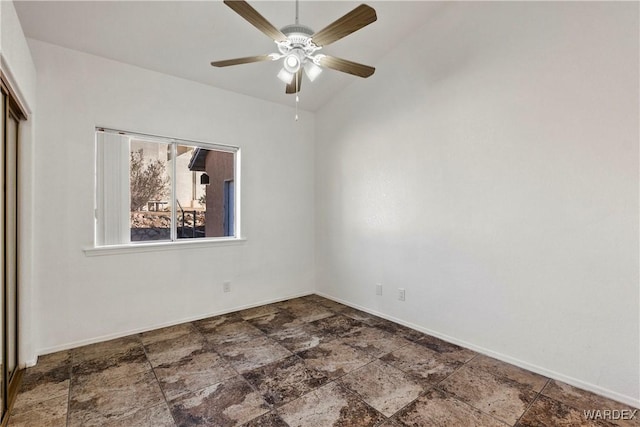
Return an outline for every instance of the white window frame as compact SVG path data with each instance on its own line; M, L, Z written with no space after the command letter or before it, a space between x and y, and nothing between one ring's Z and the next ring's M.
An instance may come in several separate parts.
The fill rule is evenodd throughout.
M241 233L241 161L240 147L208 142L145 134L137 132L118 130L102 127L95 127L95 158L94 243L92 247L85 248L84 252L88 256L178 249L183 248L237 244L246 240ZM185 145L234 154L234 235L222 237L207 237L188 239L178 239L176 235L177 207L175 202L171 203L171 240L134 242L130 242L130 227L129 172L130 153L128 144L121 144L122 150L104 150L104 144L99 144L99 138L103 138L107 143L109 138L121 140L113 143L122 142L121 137L170 144L173 159L168 167L173 169L171 176L171 198L175 200L176 173L175 169L176 149L177 145ZM106 218L104 206L108 204L119 214ZM108 175L109 179L102 179Z

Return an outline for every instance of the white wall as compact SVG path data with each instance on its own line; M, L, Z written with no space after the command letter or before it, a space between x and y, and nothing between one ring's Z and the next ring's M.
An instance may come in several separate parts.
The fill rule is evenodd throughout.
M38 135L35 166L35 232L37 243L35 258L34 327L36 334L36 350L39 354L230 310L245 306L312 292L314 284L314 234L313 155L314 115L304 112L296 124L293 109L29 39L37 70L39 118L37 122ZM82 250L93 245L94 151L94 126L240 146L242 158L242 233L247 242L234 245L144 253L87 257ZM231 279L232 293L222 293L222 282Z
M321 293L410 324L445 338L637 406L640 402L638 215L639 172L638 3L466 2L450 4L377 64L377 72L369 81L357 81L316 114L316 253L317 289ZM406 288L406 303L395 299L398 287ZM375 282L383 283L383 296L375 296Z
M36 71L26 39L12 1L0 1L0 68L7 79L19 102L28 115L28 119L20 124L19 171L19 195L20 211L19 234L20 267L19 276L19 362L21 366L33 353L32 328L31 324L33 268L33 218L32 214L33 198L32 186L33 180L33 151L35 135L34 130L36 103Z

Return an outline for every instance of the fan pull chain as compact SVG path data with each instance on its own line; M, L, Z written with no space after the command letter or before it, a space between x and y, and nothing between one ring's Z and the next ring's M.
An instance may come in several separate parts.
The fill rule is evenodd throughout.
M299 96L298 93L299 93L298 80L297 76L295 76L296 88L296 93L295 116L295 121L298 121L299 118L298 113Z
M296 95L295 116L295 121L297 122L299 118L298 114L299 94L298 96L299 90L299 80L297 74L294 77L296 84ZM296 0L295 7L295 25L299 24L299 0ZM302 72L302 69L297 72Z

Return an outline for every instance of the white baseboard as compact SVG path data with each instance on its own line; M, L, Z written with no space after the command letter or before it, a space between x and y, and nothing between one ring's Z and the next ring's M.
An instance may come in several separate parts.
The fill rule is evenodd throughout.
M249 304L196 316L184 318L177 320L151 326L123 331L98 337L66 343L61 345L43 348L36 351L34 358L27 360L25 363L28 368L36 365L38 357L43 355L71 349L87 345L101 342L124 337L131 335L150 331L193 321L204 319L211 317L260 306L314 294L313 290L284 297L267 300L256 303Z
M443 340L469 349L544 376L556 380L569 384L576 387L605 397L633 407L640 408L640 400L569 376L502 354L489 349L466 342L455 338L388 315L335 297L321 292L314 292L318 295L353 308L366 312L438 338Z

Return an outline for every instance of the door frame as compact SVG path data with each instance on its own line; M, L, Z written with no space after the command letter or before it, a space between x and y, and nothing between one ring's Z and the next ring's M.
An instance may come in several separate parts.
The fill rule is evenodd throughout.
M15 206L15 260L15 306L14 333L15 341L12 345L13 356L15 360L15 367L12 372L8 372L6 362L9 356L8 335L8 305L6 267L2 270L3 278L1 291L3 296L1 304L3 325L0 329L2 344L2 369L0 373L2 382L2 407L0 411L1 420L0 426L5 426L8 422L10 410L15 400L24 370L20 369L19 350L19 338L20 264L21 260L20 253L20 139L20 122L27 119L27 113L19 102L18 97L11 87L6 77L0 69L0 89L4 97L4 108L3 127L0 131L3 152L1 169L4 184L8 186L6 166L7 155L8 124L9 120L15 120L17 123L15 147L15 180L14 184L16 193ZM3 218L1 226L3 227L3 236L6 236L7 218L5 214L7 207L5 198L3 202ZM2 262L5 267L8 262L7 251L5 246ZM6 237L1 244L7 245ZM2 197L6 197L3 188Z

